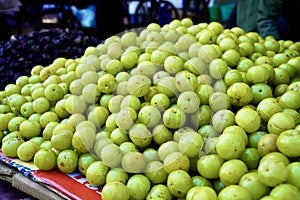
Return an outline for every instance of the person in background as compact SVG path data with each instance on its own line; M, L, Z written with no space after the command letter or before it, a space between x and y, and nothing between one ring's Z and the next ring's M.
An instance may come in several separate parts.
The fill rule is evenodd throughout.
M236 4L236 8L234 9L230 19L231 19L225 27L230 27L237 26L243 28L247 32L253 31L257 32L264 38L269 35L273 36L276 40L282 39L286 40L289 39L295 41L300 41L300 26L298 25L300 20L300 15L295 14L300 10L300 0L237 0Z

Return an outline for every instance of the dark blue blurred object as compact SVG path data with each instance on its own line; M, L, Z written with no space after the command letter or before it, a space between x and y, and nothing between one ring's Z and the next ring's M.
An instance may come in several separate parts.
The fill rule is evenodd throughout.
M169 6L165 4L164 4L159 11L158 19L158 23L161 27L162 26L169 23L173 20L172 13L171 7L170 9Z
M94 46L99 44L99 41L96 37L85 35L83 31L79 31L64 29L52 29L45 31L35 31L26 35L12 36L10 40L4 43L0 44L0 90L4 89L8 83L14 83L17 78L22 75L30 75L31 69L36 65L41 65L46 66L52 63L54 59L59 57L70 58L76 58L81 57L88 46Z
M26 194L23 192L15 188L11 185L11 183L4 181L0 179L0 199L3 200L35 200L35 198L30 196L31 195Z

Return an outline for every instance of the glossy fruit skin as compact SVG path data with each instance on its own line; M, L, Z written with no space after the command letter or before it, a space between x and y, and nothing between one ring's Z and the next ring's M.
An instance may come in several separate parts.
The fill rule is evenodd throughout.
M179 197L184 197L189 190L192 186L193 185L192 180L188 173L182 170L174 170L176 171L171 172L168 177L167 180L167 185L170 191L174 196Z
M244 152L241 156L240 159L247 165L248 169L254 169L258 166L260 159L261 158L257 149L255 148L246 148Z
M240 107L248 104L252 101L253 97L253 93L251 89L247 84L238 82L233 84L228 88L227 93L228 97L229 96L231 104L234 106L236 106Z
M282 132L278 137L276 143L279 150L280 151L287 156L291 157L295 157L299 156L299 152L298 139L300 135L300 132L297 130L293 129Z
M163 121L165 126L171 129L177 129L183 125L186 121L186 116L185 114L180 108L176 107L169 107L163 114Z
M193 175L192 180L195 186L205 186L212 187L212 183L207 179L201 176L197 175L195 176L194 177Z
M23 121L20 125L19 130L21 135L26 138L29 139L33 137L38 136L41 132L41 127L40 123L39 123L35 121L30 120L27 120Z
M261 119L258 113L254 110L250 108L242 108L236 113L235 118L235 120L237 124L241 127L248 133L252 133L258 130L261 122Z
M198 159L197 164L197 170L200 174L202 176L209 179L215 179L219 177L219 172L221 167L225 161L217 154L211 154L209 155L205 155Z
M231 199L232 200L243 199L248 200L252 199L250 192L246 189L241 186L237 185L230 185L221 190L220 193L218 195L218 199L223 200L227 200Z
M151 183L149 179L144 175L140 174L138 174L131 176L128 180L126 186L128 187L130 195L131 198L136 199L145 199L150 189L151 185Z
M99 186L104 185L106 178L107 173L108 173L109 169L105 164L104 166L103 162L98 160L90 164L86 171L86 177L90 184L94 185L95 186Z
M268 121L267 125L268 131L271 134L275 134L279 135L282 132L286 130L293 129L295 126L295 122L292 116L291 116L284 112L278 112L271 116L269 120Z
M144 173L149 180L150 180L152 184L159 184L165 182L167 178L168 174L164 168L164 167L163 163L157 160L153 160L155 161L149 161L146 166L145 168L145 172Z
M217 110L227 109L231 108L230 97L223 92L215 92L211 94L208 101L209 105L213 111L219 111Z
M272 98L267 98L261 101L257 106L257 111L262 119L264 121L268 121L271 116L276 113L282 111L282 109L280 105L279 104L277 99L270 97Z
M110 182L105 185L102 190L102 199L105 200L111 200L116 199L125 200L129 200L130 198L128 186L127 188L126 185L120 182L116 181L113 182Z
M152 128L160 123L162 117L159 109L154 106L148 105L150 106L145 106L141 108L140 109L137 117L140 122L144 124L149 128Z
M253 199L258 199L264 196L269 193L270 189L269 187L265 185L259 180L258 175L256 171L252 171L254 172L249 172L243 175L240 180L239 183L239 185L247 189L250 193Z
M230 159L232 160L225 161L221 167L219 172L219 176L221 181L225 186L237 184L242 176L248 172L248 169L246 165L243 161L236 159Z
M215 191L210 187L206 186L200 187L195 186L190 189L187 194L186 197L187 200L197 199L201 199L205 198L213 200L217 200L217 195Z
M78 159L78 169L81 173L85 175L87 169L90 164L97 160L95 156L93 154L89 153L85 153L85 154L80 155Z
M268 85L264 83L256 83L258 84L253 84L251 87L253 94L253 96L252 103L257 105L260 102L264 99L273 97L272 90L271 86Z
M125 153L121 161L121 165L124 170L129 173L134 173L132 174L144 172L146 166L146 162L144 157L143 154L142 154L138 152L129 152Z
M64 150L59 153L57 159L57 167L58 167L60 171L67 173L71 173L75 171L77 167L78 159L78 154L74 151L70 149L66 149L68 150Z
M35 165L41 170L50 170L54 169L57 165L57 156L55 152L50 149L46 149L42 148L43 149L38 150L34 156L34 158L33 160Z
M258 83L262 83L266 82L269 78L269 72L267 68L262 65L256 65L251 67L247 70L246 77L247 81L248 81L252 84Z
M39 149L39 145L37 143L30 140L23 143L18 147L17 151L17 155L20 160L27 162L32 160L35 154L38 150Z
M196 132L191 131L186 133L182 136L180 138L178 142L178 145L179 151L186 155L186 156L190 158L197 157L199 153L199 152L202 148L204 143L203 140L203 138Z
M59 85L52 83L53 84L49 84L45 89L44 93L46 98L50 100L48 101L56 101L60 100L63 96L63 94L64 94L62 89Z
M278 136L277 134L272 134L268 133L270 134L263 135L259 140L257 144L257 149L260 156L262 156L266 155L271 152L275 152L278 151L278 147L277 147L276 143Z
M282 184L280 184L274 187L270 192L270 196L280 199L290 198L294 198L296 199L300 198L299 190L298 190L296 186L286 183Z
M281 161L276 159L267 159L265 160L259 164L257 172L258 172L258 177L261 182L270 187L274 187L275 185L283 183L287 180L288 176L288 171L284 162Z
M8 157L14 158L17 157L17 150L20 145L25 142L23 139L19 138L9 138L11 139L7 139L2 145L2 152Z
M158 198L166 199L167 200L171 200L172 198L172 196L166 185L162 184L158 184L154 186L153 186L147 195L146 200Z
M134 144L139 147L144 148L142 147L146 147L151 143L152 139L152 135L148 128L144 124L140 123L137 123L132 126L129 131L129 137Z
M128 130L133 126L135 121L137 118L137 114L135 110L133 108L129 107L125 107L125 108L120 109L115 118L116 125L123 130Z
M287 183L293 184L295 186L299 189L300 187L300 185L298 181L299 179L298 180L299 172L298 174L300 167L300 162L294 162L287 165L288 172L288 176Z
M220 157L226 160L235 159L240 157L241 156L245 149L245 142L243 136L240 135L235 133L236 132L230 132L232 133L222 134L220 135L216 143L216 151Z
M177 104L185 113L190 114L194 113L194 112L198 111L201 102L199 96L193 91L184 91L186 92L182 92L178 97Z
M199 128L209 124L210 123L210 119L212 115L212 111L210 107L207 105L200 105L199 110L194 113L190 115L189 114L189 118L190 126L192 127L194 126L195 128L199 127Z
M231 126L234 125L235 121L235 115L231 110L227 109L223 109L214 113L211 120L213 122L211 122L213 126L216 130L216 131L221 132L225 130L226 128Z
M175 78L175 85L177 90L181 93L187 91L195 91L198 85L198 83L196 75L186 70L179 71L181 72L176 73Z

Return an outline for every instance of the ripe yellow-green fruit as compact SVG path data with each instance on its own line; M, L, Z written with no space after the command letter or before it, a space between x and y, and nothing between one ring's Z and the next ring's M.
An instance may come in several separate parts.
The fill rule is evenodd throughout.
M129 30L109 37L96 46L88 46L84 51L83 55L76 58L57 57L48 66L34 65L29 75L19 75L14 83L7 84L0 93L0 141L2 153L6 156L16 158L24 162L31 161L41 170L51 170L56 167L63 173L71 173L78 170L93 187L102 189L101 198L105 200L114 199L189 199L218 199L223 200L246 199L290 199L299 197L300 115L300 42L288 40L277 40L272 36L263 37L256 32L247 32L240 27L226 28L219 22L201 23L195 24L192 18L174 19L163 26L158 23L148 24L145 28Z
M250 108L242 108L236 113L235 118L235 120L237 124L247 132L250 133L252 133L258 130L260 126L261 120L261 119L258 113L254 110Z
M253 97L253 93L251 89L247 84L240 82L235 82L237 83L233 83L229 88L228 87L227 94L230 99L231 104L234 106L240 107L248 104L252 101Z

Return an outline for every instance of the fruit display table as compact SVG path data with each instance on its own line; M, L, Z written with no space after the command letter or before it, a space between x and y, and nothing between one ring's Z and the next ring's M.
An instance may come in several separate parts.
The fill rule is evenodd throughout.
M38 170L32 163L25 163L17 159L11 159L4 156L0 149L0 179L11 183L13 187L23 192L28 194L37 199L61 200L68 199L101 199L100 190L94 187L87 183L86 178L77 172L69 174L64 174L57 170L47 171L47 172Z

